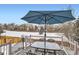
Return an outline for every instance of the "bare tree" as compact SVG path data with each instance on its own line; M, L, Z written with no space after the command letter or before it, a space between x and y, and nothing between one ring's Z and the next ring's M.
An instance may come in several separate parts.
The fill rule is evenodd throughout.
M75 26L75 38L74 38L78 43L79 41L79 20L77 20Z

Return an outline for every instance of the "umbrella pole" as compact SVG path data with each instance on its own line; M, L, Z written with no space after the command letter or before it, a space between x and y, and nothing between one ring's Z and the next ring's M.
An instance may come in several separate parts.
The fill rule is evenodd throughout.
M45 46L44 53L45 56L46 52L46 15L45 18L45 29L44 40L44 48Z

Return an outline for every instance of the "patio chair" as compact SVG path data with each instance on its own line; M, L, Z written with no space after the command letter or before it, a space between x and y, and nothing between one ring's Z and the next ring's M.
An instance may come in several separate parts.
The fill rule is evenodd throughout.
M47 50L47 54L50 55L55 55L54 52L55 51Z
M30 49L26 54L29 55L37 55L31 51Z
M56 55L66 55L66 53L62 50L60 51L55 52L58 54Z
M36 48L35 51L36 52L44 52L44 49L40 49Z

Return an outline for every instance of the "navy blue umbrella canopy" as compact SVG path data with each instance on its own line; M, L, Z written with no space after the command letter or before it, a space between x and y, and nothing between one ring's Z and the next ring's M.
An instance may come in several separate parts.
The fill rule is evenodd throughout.
M72 15L72 11L70 10L65 10L61 11L30 11L22 18L20 18L28 22L29 23L43 24L45 24L45 20L46 22L46 24L55 24L62 23L68 21L74 20L75 19Z
M22 18L21 19L28 22L29 23L43 24L45 24L45 28L44 41L44 47L46 48L46 24L54 24L63 23L68 21L75 20L75 19L72 14L72 11L70 10L63 10L61 11L30 11ZM46 53L46 49L45 48L44 51L44 55Z

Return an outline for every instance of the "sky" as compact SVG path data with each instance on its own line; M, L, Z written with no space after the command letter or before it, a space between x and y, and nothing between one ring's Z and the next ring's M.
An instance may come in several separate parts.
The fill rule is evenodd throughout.
M0 23L2 24L6 23L9 24L10 23L21 24L28 23L20 19L24 16L31 10L35 11L36 10L44 10L42 11L46 10L44 11L49 10L53 10L51 11L60 10L64 10L71 9L74 11L72 13L74 17L78 17L79 15L79 4L71 4L73 5L65 4L0 4Z

